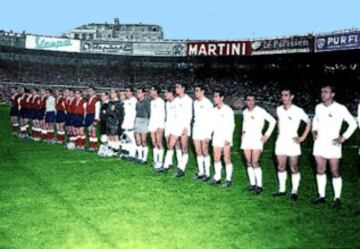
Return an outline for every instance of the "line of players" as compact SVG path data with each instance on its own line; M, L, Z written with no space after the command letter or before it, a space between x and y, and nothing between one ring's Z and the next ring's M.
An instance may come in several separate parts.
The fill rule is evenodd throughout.
M74 149L84 150L86 141L85 132L85 128L89 130L90 151L97 151L97 144L96 127L99 117L101 103L98 99L93 88L89 87L86 100L81 91L69 89L62 92L59 90L45 89L43 88L39 91L33 87L31 90L20 87L17 89L11 89L12 93L11 102L12 106L10 112L12 124L13 134L17 134L21 138L47 142L64 144L66 134L68 138L67 148ZM56 139L55 136L55 129L56 131Z
M102 144L99 149L99 154L105 156L120 155L124 158L146 164L148 152L147 141L147 133L150 132L153 149L153 169L158 172L167 172L172 165L175 152L177 164L175 177L184 177L189 158L189 137L192 136L195 149L198 172L193 178L214 185L221 185L222 173L222 157L225 164L225 180L223 186L229 188L232 184L233 165L231 159L231 150L235 125L233 110L224 103L224 91L215 89L212 103L206 96L202 86L196 86L194 102L186 93L186 86L180 83L165 90L165 102L160 96L160 89L155 85L149 90L151 101L145 99L145 89L136 89L136 98L131 87L118 91L102 92L99 101L93 88L88 88L87 99L83 98L80 91L66 90L62 93L55 89L55 97L50 90L41 89L39 95L35 88L30 92L21 88L18 93L13 92L11 114L14 133L20 125L20 136L26 138L29 120L32 122L32 138L40 141L42 133L44 141L53 141L54 123L56 123L58 143L63 143L66 131L69 149L84 149L85 143L84 128L89 130L90 151L97 150L96 126L99 121ZM355 120L346 107L334 101L335 91L332 86L326 85L321 90L322 103L317 104L312 122L303 109L293 104L294 95L290 89L283 89L281 93L282 105L276 109L277 121L262 108L256 105L254 96L250 95L245 99L247 107L243 114L241 145L246 162L250 184L248 190L260 195L263 190L262 172L259 162L264 145L271 135L277 122L278 132L275 148L279 187L272 195L276 197L286 195L287 164L290 168L292 188L290 198L295 201L298 199L298 190L301 178L298 167L298 163L301 152L301 144L312 130L314 141L313 153L316 163L316 178L319 194L311 201L316 204L325 202L326 176L326 167L329 162L334 192L334 206L339 209L341 202L342 180L339 169L339 162L342 155L341 145L350 137L357 127ZM210 140L213 147L214 177L210 177L211 160L209 153ZM305 122L305 128L302 134L298 135L301 122ZM348 124L347 130L341 134L341 127L344 121ZM263 133L265 122L269 123L267 130ZM164 148L163 140L166 140L166 155Z

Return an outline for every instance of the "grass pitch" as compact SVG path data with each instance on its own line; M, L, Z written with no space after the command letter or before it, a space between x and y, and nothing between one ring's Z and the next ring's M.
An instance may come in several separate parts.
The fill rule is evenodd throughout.
M173 179L173 170L167 174L154 173L149 165L143 166L117 159L104 159L88 152L68 151L62 146L22 140L11 136L7 106L1 106L0 114L0 248L158 248L314 248L360 248L360 191L358 146L360 139L359 130L345 146L342 164L344 209L337 211L332 209L330 205L333 195L330 178L327 186L328 204L317 206L311 205L309 201L317 192L313 170L313 159L310 151L312 142L310 138L304 143L300 169L302 176L299 193L301 198L295 203L290 201L288 197L275 198L270 195L277 187L277 183L273 152L275 132L266 147L261 160L265 190L259 197L245 191L248 183L245 167L239 151L239 136L234 136L233 158L234 170L233 186L229 189L210 186L191 179L196 169L193 153L190 157L190 162L184 179ZM236 134L239 134L241 119L237 118ZM287 190L290 190L289 176Z

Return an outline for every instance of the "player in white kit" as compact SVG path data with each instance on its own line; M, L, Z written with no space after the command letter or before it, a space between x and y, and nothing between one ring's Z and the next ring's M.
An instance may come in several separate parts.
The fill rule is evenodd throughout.
M210 181L210 166L211 162L209 152L209 143L211 138L212 132L212 122L213 122L211 113L213 112L213 105L209 99L205 95L205 89L200 85L195 87L195 96L196 100L194 102L194 118L193 131L192 136L196 152L197 158L198 170L197 174L192 178L196 180L201 180L205 182Z
M192 105L193 103L192 99L185 93L186 87L185 83L177 83L175 86L175 91L177 96L174 101L176 115L174 124L171 129L170 134L170 138L168 146L169 151L173 149L178 140L181 150L181 155L177 154L178 161L177 170L174 177L182 177L184 176L189 157L188 150L188 138L191 134L191 126L193 107Z
M246 99L246 103L247 107L243 113L243 123L241 141L241 149L243 150L246 161L248 175L250 183L248 190L253 191L257 194L259 194L263 191L262 178L262 172L261 168L259 164L259 160L262 152L264 143L266 143L271 135L274 129L276 124L276 120L264 109L260 107L255 104L255 95L248 95ZM265 133L263 135L262 131L265 125L265 121L267 121L269 125Z
M158 96L161 91L159 87L155 85L151 87L150 92L151 101L150 104L150 111L149 130L151 134L151 138L153 147L153 163L154 169L158 170L162 167L164 150L163 145L163 133L165 126L165 103L163 99Z
M232 185L232 181L233 167L231 157L231 149L233 142L233 134L235 126L234 113L230 107L224 103L224 92L221 90L214 90L214 102L216 106L213 109L213 133L212 142L214 154L214 162L215 174L212 180L209 181L209 184L213 185L217 185L221 184L221 178L222 166L221 157L224 157L226 176L224 187L229 187Z
M286 168L288 162L289 164L291 173L292 189L290 198L295 202L298 198L298 189L301 177L298 167L298 161L301 154L301 147L300 145L306 138L311 129L311 121L303 109L293 104L294 96L290 89L283 89L281 92L283 105L279 106L276 111L278 120L278 135L275 147L275 153L277 157L277 166L279 187L277 192L272 193L274 197L286 195L286 183L287 175ZM301 136L298 135L298 131L302 120L306 125L305 129Z
M326 85L321 88L321 95L322 103L318 104L315 109L315 115L313 121L313 132L314 142L313 153L316 163L316 177L318 190L318 194L312 201L313 204L325 203L326 181L327 183L326 170L327 162L329 162L334 192L334 200L333 207L337 209L341 207L341 202L342 180L339 169L339 163L342 156L342 143L349 139L355 130L357 126L355 118L351 114L345 106L334 101L335 91L333 87L329 85ZM347 122L348 126L347 130L342 134L340 134L343 122Z
M134 130L136 114L136 107L137 99L133 96L134 90L132 87L128 87L125 89L126 99L123 103L124 103L124 119L121 127L124 131L124 134L129 138L130 142L127 146L129 153L129 158L127 159L134 160L135 160L136 152L136 147L137 149L135 138Z
M170 148L170 139L172 138L171 131L172 129L175 125L176 120L175 99L175 95L176 95L174 87L170 86L165 90L164 94L166 102L165 107L166 111L165 132L164 130L165 135L165 139L167 144L167 150L165 160L163 165L158 171L164 172L166 173L172 165L173 161L174 146ZM177 158L179 164L181 158ZM178 141L175 143L179 143Z

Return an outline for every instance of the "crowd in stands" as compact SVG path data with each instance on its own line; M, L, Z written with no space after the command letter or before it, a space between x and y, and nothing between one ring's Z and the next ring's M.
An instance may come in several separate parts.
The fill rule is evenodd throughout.
M189 92L193 92L193 85L204 85L209 95L215 88L222 87L227 91L227 101L235 109L241 109L244 104L243 100L247 94L254 94L260 102L276 105L280 104L280 92L283 87L289 87L295 90L295 102L309 112L313 112L315 106L320 100L320 87L324 80L330 80L337 88L337 100L348 107L351 111L355 113L360 94L359 84L360 78L360 65L317 65L316 69L300 63L291 69L276 63L256 66L252 64L241 68L235 66L241 63L239 62L224 64L220 62L207 63L211 65L197 62L185 62L186 66L177 66L181 64L173 61L167 62L165 58L163 63L151 62L142 63L141 58L136 59L117 61L112 57L108 59L94 55L84 58L73 55L69 56L64 53L53 55L37 53L26 50L22 53L1 49L0 54L0 82L44 84L48 86L63 85L86 87L90 85L102 88L123 88L130 83L135 88L148 86L156 82L163 90L167 85L182 82L187 83ZM0 98L7 99L4 85ZM213 63L219 63L214 68Z

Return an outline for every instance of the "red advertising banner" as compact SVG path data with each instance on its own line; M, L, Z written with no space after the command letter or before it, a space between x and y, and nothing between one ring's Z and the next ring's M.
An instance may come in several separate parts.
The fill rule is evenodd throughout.
M191 42L187 43L187 55L190 56L242 56L251 55L251 46L250 42L246 41L226 41L222 42L218 41L211 42L210 40L205 42Z

